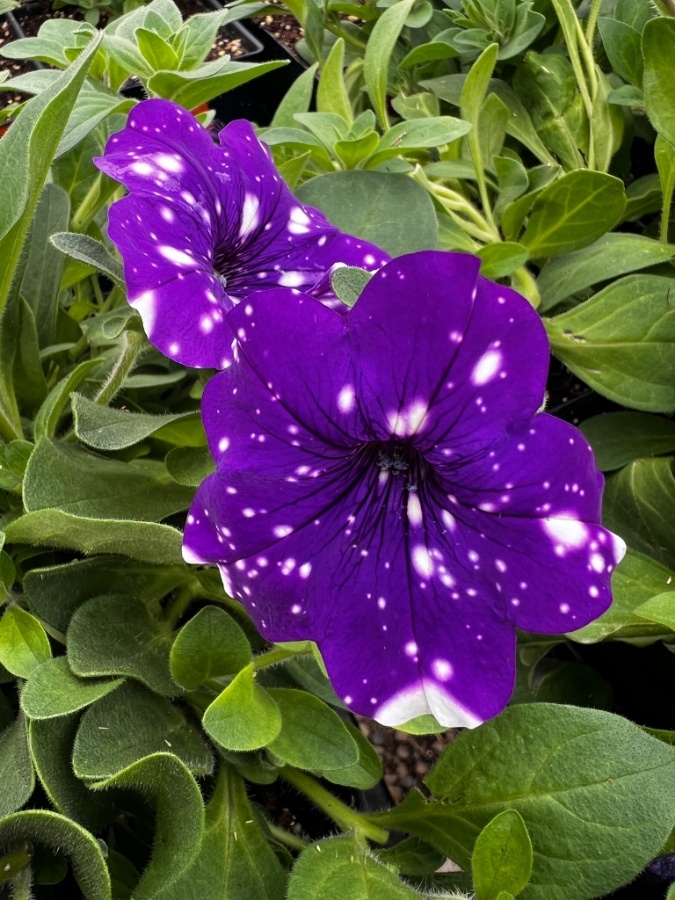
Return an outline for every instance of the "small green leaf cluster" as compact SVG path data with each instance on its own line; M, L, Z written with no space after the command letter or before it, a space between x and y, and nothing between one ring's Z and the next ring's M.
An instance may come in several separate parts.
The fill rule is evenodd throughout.
M130 10L111 20L102 32L103 37L78 102L78 114L72 116L64 136L69 148L113 112L126 112L135 103L117 94L132 75L142 87L144 96L174 100L188 108L194 108L237 86L286 64L280 60L261 63L234 62L227 56L211 61L204 61L214 42L218 28L241 17L240 13L224 10L196 14L183 22L181 10L172 0L156 0L146 5L133 1ZM56 69L66 69L90 42L96 33L95 24L86 24L70 19L46 19L36 37L23 38L3 47L2 55L10 59L35 59ZM1 88L37 95L53 83L59 74L49 68L19 76L3 84ZM102 0L86 0L98 5ZM68 134L74 133L68 143Z
M448 0L447 4L450 8L450 17L455 27L448 29L443 39L462 56L472 61L492 43L499 44L499 59L510 59L524 52L535 40L546 24L545 16L534 10L532 2L516 2L516 0L459 0Z

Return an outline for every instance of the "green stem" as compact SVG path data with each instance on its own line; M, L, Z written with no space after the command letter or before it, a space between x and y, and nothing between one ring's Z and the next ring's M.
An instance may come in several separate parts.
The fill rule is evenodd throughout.
M284 829L267 821L266 826L272 837L276 840L286 845L292 849L302 852L309 844L301 838L288 832Z
M77 232L84 232L100 209L105 201L101 199L102 174L99 173L90 187L82 201L72 217L70 225L72 231Z
M585 40L592 49L597 21L602 5L602 0L593 0L586 24Z
M176 594L167 607L165 614L165 619L172 628L180 618L194 598L196 594L191 585L183 587L176 592Z
M584 71L579 54L578 41L587 48L586 42L575 9L570 0L552 0L553 5L560 24L578 85L589 120L592 121L593 109L593 102L588 87Z
M279 646L275 646L270 650L263 653L254 658L253 662L255 670L275 665L282 662L287 659L298 655L296 651L288 650Z
M653 0L660 13L664 16L675 17L675 0Z
M143 348L144 342L143 336L137 332L127 331L123 337L123 348L107 380L93 399L101 405L107 405L114 397L120 389L125 379L134 368L139 354Z
M387 830L368 821L359 813L345 804L327 790L311 776L304 772L289 766L283 766L278 773L287 781L308 797L319 808L324 812L344 831L355 831L362 836L376 843L385 844L389 836Z

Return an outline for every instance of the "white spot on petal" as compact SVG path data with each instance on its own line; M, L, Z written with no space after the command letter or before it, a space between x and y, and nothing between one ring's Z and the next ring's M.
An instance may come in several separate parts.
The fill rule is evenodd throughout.
M502 356L500 352L494 350L490 350L482 356L474 368L471 377L471 379L474 385L483 385L489 382L498 373L502 360Z
M177 248L171 247L167 245L161 245L158 250L159 254L176 265L184 267L197 268L199 265L196 259L187 253Z
M422 524L423 516L421 504L418 495L415 493L409 493L408 497L407 508L408 519L413 526L418 526Z
M584 545L588 538L588 532L586 526L581 522L574 518L562 516L563 517L550 518L544 519L542 523L544 529L555 543L565 549L578 549Z
M433 562L427 548L423 545L418 545L413 548L412 555L413 566L421 577L429 577L433 574L434 568Z
M447 681L452 677L453 669L451 665L447 660L439 658L433 661L431 666L434 676L441 681Z
M350 413L354 409L355 403L355 395L353 386L347 383L341 390L338 396L337 400L340 411L346 414Z
M156 315L156 299L154 291L147 291L134 298L129 300L131 306L139 312L148 338L150 337L154 328Z

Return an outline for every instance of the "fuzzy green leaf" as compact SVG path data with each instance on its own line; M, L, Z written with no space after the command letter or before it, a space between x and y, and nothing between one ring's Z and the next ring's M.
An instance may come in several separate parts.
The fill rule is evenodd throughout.
M117 688L122 683L122 679L83 679L74 674L70 668L65 656L45 661L34 670L22 693L21 707L30 719L50 719L71 714L90 705Z
M220 608L209 605L201 610L185 624L176 637L171 649L170 662L172 676L179 684L188 689L195 689L208 679L229 675L234 675L251 662L251 647L243 631L233 618Z
M275 739L280 732L282 723L279 708L268 692L255 683L253 665L251 664L241 670L231 683L211 704L205 712L203 719L203 727L212 738L227 749L241 751L253 750L265 746Z
M127 682L115 691L99 700L84 713L75 741L73 756L73 768L77 776L90 781L113 777L127 767L152 754L170 752L182 760L194 774L209 774L213 767L213 760L198 731L185 717L176 705L133 682Z

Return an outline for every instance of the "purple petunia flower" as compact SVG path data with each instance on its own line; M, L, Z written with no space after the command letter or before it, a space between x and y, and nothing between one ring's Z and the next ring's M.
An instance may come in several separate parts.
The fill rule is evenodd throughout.
M108 233L122 256L130 304L140 312L149 340L166 356L190 366L225 368L231 361L231 334L224 322L225 313L251 292L272 287L300 287L323 300L334 300L329 274L335 264L353 265L374 271L390 258L376 246L339 232L317 209L302 206L279 176L267 147L257 139L249 122L235 121L220 131L218 146L192 114L172 102L156 99L139 103L129 115L127 126L108 140L103 157L94 160L99 169L126 186L131 193L110 208Z
M393 726L429 712L444 726L473 726L497 714L508 703L514 684L515 629L554 634L575 630L601 614L610 604L610 573L625 551L623 542L599 525L602 482L587 441L576 428L539 410L550 357L542 321L524 298L478 275L480 260L468 255L425 251L393 260L372 277L353 309L345 317L297 291L280 289L254 295L227 315L238 342L237 362L206 385L202 414L218 470L199 487L183 538L186 561L218 563L227 590L244 604L265 637L274 642L316 640L335 688L349 708Z

